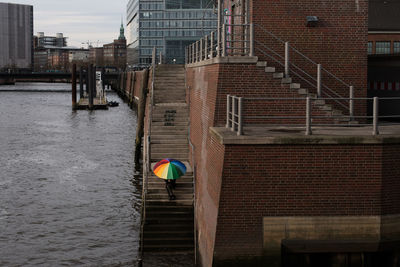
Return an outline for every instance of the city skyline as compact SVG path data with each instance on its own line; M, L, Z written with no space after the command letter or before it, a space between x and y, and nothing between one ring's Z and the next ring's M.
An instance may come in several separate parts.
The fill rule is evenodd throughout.
M34 17L34 35L38 32L43 32L47 35L54 35L59 32L63 33L67 40L69 46L83 47L87 48L88 42L95 46L102 46L103 44L110 43L119 36L119 30L122 18L124 26L126 26L125 19L125 10L127 1L114 1L111 5L109 1L100 0L98 1L83 1L73 0L66 2L62 1L40 0L15 0L11 1L3 1L9 3L33 5Z

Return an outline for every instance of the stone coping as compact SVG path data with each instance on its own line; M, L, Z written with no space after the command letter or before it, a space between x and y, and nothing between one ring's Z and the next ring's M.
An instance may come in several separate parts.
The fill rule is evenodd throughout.
M187 64L186 63L186 68L198 67L215 64L256 64L258 60L258 57L254 56L253 57L247 56L227 56L225 57L216 57L205 60L198 62Z
M209 131L222 145L252 145L275 144L316 144L314 145L324 144L400 144L400 125L394 125L390 126L379 126L380 135L372 136L372 127L365 126L355 127L312 127L313 135L306 136L304 127L287 127L283 126L267 127L245 127L243 135L239 136L234 132L224 127L210 127Z

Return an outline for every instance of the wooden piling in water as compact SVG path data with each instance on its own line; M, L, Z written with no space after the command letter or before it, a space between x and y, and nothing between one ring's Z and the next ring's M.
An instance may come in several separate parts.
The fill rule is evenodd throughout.
M84 83L83 70L83 66L80 66L79 77L80 93L80 99L83 99L84 95L83 89Z
M93 85L94 87L93 78L93 64L90 64L89 68L88 69L88 80L87 78L88 84L90 86L88 86L89 108L89 109L93 109Z
M75 108L77 101L77 97L76 92L77 94L76 79L76 64L73 64L72 69L72 107Z

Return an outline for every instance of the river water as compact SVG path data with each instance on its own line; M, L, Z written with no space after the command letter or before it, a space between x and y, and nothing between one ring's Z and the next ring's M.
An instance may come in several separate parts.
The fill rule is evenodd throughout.
M136 126L136 113L123 104L107 111L79 111L75 112L71 110L71 94L64 91L71 89L69 84L18 84L14 86L0 86L0 266L135 266L138 253L138 246L140 222L140 200L141 186L138 178L134 178L134 145ZM116 94L110 92L107 99L121 102Z

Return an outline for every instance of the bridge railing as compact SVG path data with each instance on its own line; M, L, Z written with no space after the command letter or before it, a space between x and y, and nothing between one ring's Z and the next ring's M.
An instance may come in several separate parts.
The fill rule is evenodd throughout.
M226 128L230 129L238 135L244 135L244 126L300 126L304 125L305 135L312 135L312 127L322 127L326 126L343 127L347 127L372 126L372 135L379 135L379 125L400 125L400 114L379 115L379 106L390 101L400 101L400 97L346 98L337 98L335 99L348 102L350 106L354 106L354 101L370 101L372 105L372 115L368 115L356 116L350 113L345 114L335 113L333 110L330 115L325 115L329 112L320 112L316 115L313 115L313 107L321 104L321 102L333 98L314 98L310 97L294 98L274 98L262 97L258 98L242 97L227 95ZM298 109L302 107L304 116L292 111ZM253 103L262 101L262 105ZM289 111L287 112L281 107L286 107ZM284 115L288 113L294 113L294 115ZM280 108L276 108L278 103Z

